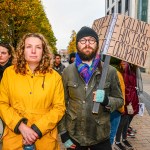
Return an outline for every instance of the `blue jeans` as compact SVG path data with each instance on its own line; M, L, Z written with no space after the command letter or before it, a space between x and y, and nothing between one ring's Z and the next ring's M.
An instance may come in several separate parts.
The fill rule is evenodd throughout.
M113 144L115 136L116 136L117 131L120 121L121 117L121 113L118 111L113 111L110 115L110 122L111 126L110 135L110 140L111 146Z

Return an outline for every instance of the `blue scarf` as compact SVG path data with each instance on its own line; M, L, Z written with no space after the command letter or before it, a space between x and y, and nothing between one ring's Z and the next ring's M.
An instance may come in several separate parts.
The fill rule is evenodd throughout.
M98 53L96 56L93 60L92 63L92 65L90 66L84 63L82 63L82 61L79 56L77 52L76 54L76 57L75 64L80 75L84 80L86 83L87 84L92 76L98 65L100 60L100 56Z

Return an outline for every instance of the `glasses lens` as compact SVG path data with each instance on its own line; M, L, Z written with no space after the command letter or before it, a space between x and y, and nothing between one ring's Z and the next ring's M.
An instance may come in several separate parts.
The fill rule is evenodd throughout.
M93 39L89 39L89 43L92 44L96 43L95 42L95 40Z
M86 39L81 39L80 42L81 44L85 44L86 43Z

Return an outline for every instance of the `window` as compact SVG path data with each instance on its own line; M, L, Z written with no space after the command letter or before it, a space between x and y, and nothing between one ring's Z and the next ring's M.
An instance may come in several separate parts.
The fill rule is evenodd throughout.
M126 13L129 9L129 0L126 0L125 3L125 11Z
M114 7L112 7L111 12L113 15L114 11Z
M121 0L118 2L118 13L121 13Z
M109 8L109 0L107 0L107 8Z
M112 2L113 4L115 0L112 0Z

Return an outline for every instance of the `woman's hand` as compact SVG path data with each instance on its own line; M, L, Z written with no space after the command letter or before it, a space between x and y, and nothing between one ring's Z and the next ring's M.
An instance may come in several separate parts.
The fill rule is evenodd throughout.
M39 138L37 133L32 129L22 122L21 122L18 128L21 133L23 137L23 144L26 145L30 145L36 142L37 139Z

